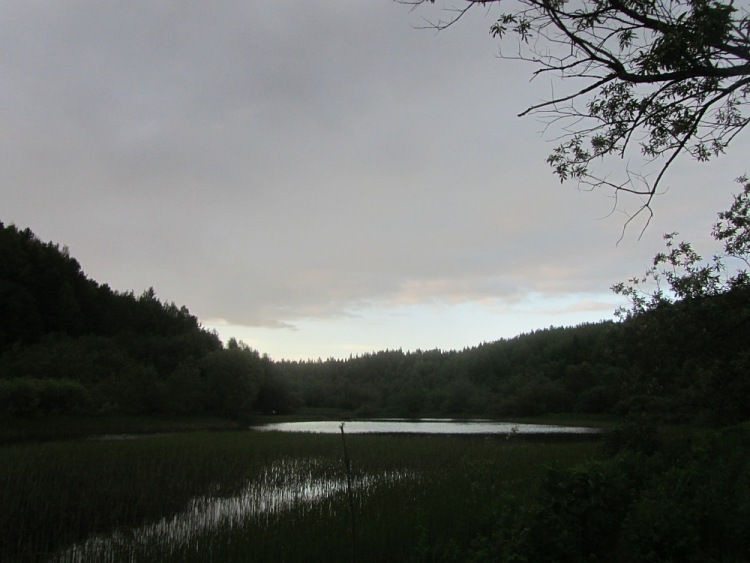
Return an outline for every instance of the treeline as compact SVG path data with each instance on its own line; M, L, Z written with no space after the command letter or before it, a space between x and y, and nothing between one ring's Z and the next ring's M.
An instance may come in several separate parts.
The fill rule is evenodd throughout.
M747 420L750 414L750 276L746 269L750 262L750 181L741 178L742 190L728 211L720 213L711 235L724 246L724 252L706 261L694 251L688 242L676 242L676 233L665 235L666 250L657 254L645 276L614 285L613 290L629 299L631 305L618 311L619 322L605 322L569 328L550 328L456 352L428 351L387 351L344 360L279 363L306 406L342 408L365 416L435 416L454 415L517 416L564 412L654 416L675 421L687 420L723 424Z
M385 351L344 360L280 362L279 366L294 387L296 394L306 406L344 409L361 416L525 416L552 413L603 413L621 415L648 413L672 420L704 419L708 422L732 422L750 417L750 332L747 325L750 315L750 289L737 288L725 294L663 306L625 321L587 324L569 328L550 328L458 351Z
M256 412L288 410L292 404L272 360L236 342L232 342L225 348L215 333L205 330L187 308L160 301L152 288L137 296L130 292L118 292L87 278L78 262L56 244L42 242L28 229L0 224L0 408L0 415L13 416L52 413L83 413L172 414L203 413L242 418Z
M630 298L633 307L623 312L619 321L546 329L458 351L382 351L342 360L274 362L235 340L224 347L215 333L205 330L186 308L159 301L152 288L137 296L130 292L120 293L89 279L65 248L39 241L30 230L0 226L0 417L58 412L156 414L205 413L244 419L255 413L287 413L301 406L344 410L354 416L426 417L431 416L522 416L558 413L648 414L671 420L700 420L719 424L745 420L750 416L750 278L742 271L730 277L720 261L705 266L687 244L676 245L669 235L667 253L658 255L654 265L665 265L666 271L648 271L656 288L670 287L670 293L645 294L638 286L619 284L614 289ZM745 260L750 240L740 212L724 231L733 256ZM750 199L750 185L745 187L742 202Z
M343 360L296 362L279 362L281 369L294 384L298 395L307 406L345 409L364 416L468 416L534 415L551 412L610 412L624 398L620 388L624 373L614 345L622 328L612 321L569 328L552 328L459 351L384 351Z

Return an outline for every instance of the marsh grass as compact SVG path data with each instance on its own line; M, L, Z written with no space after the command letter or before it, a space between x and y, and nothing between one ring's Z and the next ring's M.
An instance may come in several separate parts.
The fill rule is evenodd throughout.
M58 560L203 561L348 561L352 546L340 436L257 432L203 432L145 437L122 441L72 441L8 445L0 450L0 498L4 499L0 519L0 561L43 561L58 553ZM485 527L491 525L499 501L511 494L519 503L549 468L567 467L595 455L596 443L590 440L533 440L493 437L347 435L347 443L352 468L358 561L429 560L459 552ZM236 508L225 510L208 526L202 513L222 504ZM97 536L105 551L79 551L83 541ZM265 495L277 508L250 507Z
M115 415L83 416L48 414L43 416L17 417L0 417L0 445L15 443L49 441L68 439L77 439L88 436L114 434L150 434L157 433L190 432L205 430L223 431L239 429L238 421L208 416L137 416Z

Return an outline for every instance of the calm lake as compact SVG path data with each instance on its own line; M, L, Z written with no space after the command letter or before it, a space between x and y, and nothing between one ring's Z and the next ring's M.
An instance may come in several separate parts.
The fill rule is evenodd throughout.
M470 434L586 434L600 432L599 428L533 424L524 424L483 420L423 419L377 419L348 421L344 423L344 432L351 434L459 434L463 435ZM250 427L254 430L313 433L340 433L341 421L324 421L275 423Z

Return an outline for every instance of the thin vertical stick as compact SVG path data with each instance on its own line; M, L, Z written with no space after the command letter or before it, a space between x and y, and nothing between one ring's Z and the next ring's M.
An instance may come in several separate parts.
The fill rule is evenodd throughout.
M351 528L351 562L354 563L356 559L356 534L355 511L352 487L351 468L346 442L344 430L344 424L343 421L340 425L343 447L344 461L347 479L347 490L349 505Z

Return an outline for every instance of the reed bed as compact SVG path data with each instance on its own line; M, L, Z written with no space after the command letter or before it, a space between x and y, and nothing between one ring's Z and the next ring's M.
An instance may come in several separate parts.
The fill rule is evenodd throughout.
M349 561L352 550L340 436L289 434L269 432L213 432L155 436L113 441L69 441L6 446L0 449L0 561ZM547 468L569 466L595 455L596 445L593 441L567 440L535 441L515 437L401 436L347 435L347 443L352 464L357 533L355 538L357 561L428 560L465 548L491 521L501 502L521 502Z

